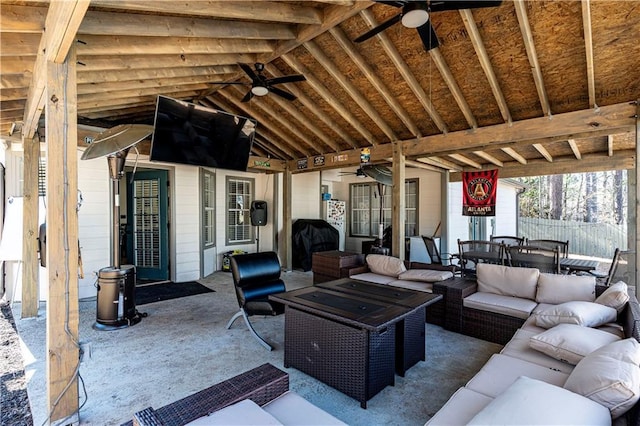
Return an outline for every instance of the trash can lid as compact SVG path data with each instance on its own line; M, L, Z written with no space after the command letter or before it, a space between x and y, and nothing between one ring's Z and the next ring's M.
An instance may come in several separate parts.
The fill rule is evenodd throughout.
M115 279L121 278L126 276L127 272L126 270L109 266L110 267L106 267L99 270L99 277L102 278L117 278Z

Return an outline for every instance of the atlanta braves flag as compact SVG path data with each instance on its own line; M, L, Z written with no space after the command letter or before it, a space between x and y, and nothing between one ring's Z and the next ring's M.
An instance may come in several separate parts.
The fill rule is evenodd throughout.
M463 192L463 210L462 214L466 216L495 216L496 193L498 174L498 169L475 172L462 172Z

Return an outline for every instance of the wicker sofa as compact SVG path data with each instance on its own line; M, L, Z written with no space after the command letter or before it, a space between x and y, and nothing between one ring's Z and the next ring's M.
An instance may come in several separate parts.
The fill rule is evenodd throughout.
M553 282L555 292L545 295L544 288L540 297L555 297L556 303L539 303L520 294L505 297L535 302L527 319L512 320L517 312L505 312L505 307L527 309L530 304L517 301L488 308L499 313L485 310L483 305L504 301L502 297L495 298L479 296L470 304L462 302L463 331L470 331L470 322L477 318L483 336L498 337L511 333L502 351L492 356L480 370L466 385L455 392L448 401L426 424L432 425L483 424L602 424L627 424L638 425L638 399L640 395L640 306L634 294L621 282L605 288L568 277L561 283ZM493 264L488 270L479 270L475 291L467 296L477 293L491 293L491 283L487 285L486 279L503 285L502 292L510 288L503 280L512 279L519 292L525 291L527 279L540 278L535 272L517 270L521 268L495 269ZM572 296L591 299L561 301ZM468 316L465 311L471 309L480 313ZM587 296L589 286L593 297ZM492 326L499 330L487 332Z
M160 408L155 409L151 407L135 413L132 420L121 426L183 426L246 424L264 424L301 425L310 423L332 425L344 425L344 423L289 390L289 377L287 373L267 363Z

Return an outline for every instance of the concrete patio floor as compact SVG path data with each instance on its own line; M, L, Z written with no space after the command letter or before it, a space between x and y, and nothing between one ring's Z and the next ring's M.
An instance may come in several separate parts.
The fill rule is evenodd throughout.
M81 364L80 372L86 393L80 388L80 424L103 425L118 425L131 419L133 413L150 406L157 408L266 362L289 372L291 389L350 425L423 425L444 403L456 389L467 382L492 354L500 350L502 346L443 330L439 327L427 324L426 362L420 362L409 370L404 377L395 376L395 386L389 386L368 401L368 409L362 409L357 401L295 369L283 367L284 316L251 318L256 330L276 348L269 353L249 333L242 321L237 321L230 331L225 328L227 322L238 308L230 273L217 272L199 282L216 291L214 292L137 306L138 310L149 315L138 324L118 331L98 331L91 329L96 317L96 299L80 301L80 340L90 347L91 353ZM47 419L45 362L46 312L43 305L36 319L20 319L20 304L14 304L13 312L23 349L28 392L35 425L42 425ZM291 271L282 274L288 290L312 284L312 272Z

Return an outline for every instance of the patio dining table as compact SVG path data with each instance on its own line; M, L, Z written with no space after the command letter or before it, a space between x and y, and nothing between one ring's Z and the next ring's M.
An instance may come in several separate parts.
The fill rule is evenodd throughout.
M569 273L578 272L587 272L592 271L597 269L599 262L594 260L587 259L567 258L560 258L560 267L562 270L569 271Z

